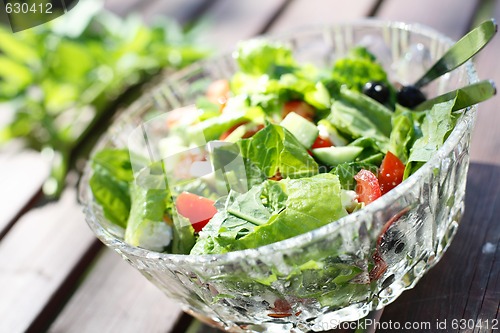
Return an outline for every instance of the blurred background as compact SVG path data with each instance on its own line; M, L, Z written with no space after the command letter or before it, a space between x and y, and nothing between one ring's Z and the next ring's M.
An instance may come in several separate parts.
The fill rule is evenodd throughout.
M104 250L86 225L76 199L76 186L80 172L95 142L119 113L162 77L197 60L231 50L239 40L265 33L280 33L315 24L328 24L370 17L428 25L456 40L480 22L491 17L500 18L500 3L496 0L360 0L348 2L333 0L81 0L69 13L34 28L12 33L6 13L0 12L0 83L0 296L0 332L42 331L65 332L127 331L132 332L181 332L189 322L176 305L166 298L117 256ZM500 165L500 141L496 127L500 119L496 98L481 105L473 140L471 157L474 162ZM497 37L476 59L480 78L500 81L500 70L496 60L500 47Z

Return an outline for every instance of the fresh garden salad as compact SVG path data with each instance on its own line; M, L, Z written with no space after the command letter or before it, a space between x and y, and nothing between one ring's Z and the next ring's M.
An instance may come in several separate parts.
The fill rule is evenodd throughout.
M95 199L109 221L124 229L124 241L132 245L155 251L182 254L217 254L258 247L302 234L330 223L364 207L390 191L412 174L434 155L452 130L459 115L454 109L455 99L435 104L425 111L413 111L414 107L425 100L425 96L415 88L402 89L389 81L387 72L366 48L357 47L327 68L297 62L287 44L260 39L241 42L233 55L240 69L232 77L206 84L205 95L199 98L195 108L171 111L165 124L170 134L158 142L161 147L179 152L177 159L168 158L152 164L139 171L133 170L128 149L104 149L93 155L90 185ZM194 163L210 161L215 170L239 158L243 169L236 175L238 186L231 185L228 175L215 172L200 175L189 172ZM197 149L207 142L214 144L215 149ZM175 173L175 184L168 176Z

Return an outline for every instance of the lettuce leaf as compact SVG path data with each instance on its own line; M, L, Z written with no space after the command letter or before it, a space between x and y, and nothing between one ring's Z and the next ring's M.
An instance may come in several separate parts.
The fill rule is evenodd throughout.
M278 76L290 68L296 67L296 63L293 57L292 52L288 47L283 44L276 42L272 42L261 39L253 39L248 41L240 42L236 50L233 55L241 71L248 74L259 75L266 74L272 76Z
M224 252L258 247L296 236L320 227L347 215L341 201L341 186L337 176L330 174L320 174L309 178L287 179L279 182L268 181L244 194L231 193L226 203L226 209L218 212L200 234L200 238L191 252L193 254L223 253Z
M327 119L337 130L346 136L356 139L363 137L371 138L383 153L387 152L389 141L389 137L385 135L383 131L369 118L365 114L366 112L355 106L354 106L347 102L340 100L338 100L333 103L331 112Z
M454 127L456 121L456 117L452 113L456 99L436 104L429 111L425 111L421 126L421 136L414 143L410 151L404 174L404 180L421 167L426 162L430 160L431 158L443 144L449 134Z
M347 57L337 60L333 67L332 74L333 86L339 88L343 85L350 89L360 92L362 91L363 87L367 82L374 81L384 82L388 87L392 87L388 81L386 72L380 64L376 62L375 56L373 56L366 48L358 47L351 50Z
M125 242L131 245L140 247L154 251L163 252L169 246L172 239L172 227L163 220L166 213L167 207L171 203L170 194L167 187L161 164L157 163L140 171L135 180L131 185L130 191L132 204L125 234Z
M424 114L423 112L417 112L409 110L398 104L392 118L392 130L389 139L389 143L388 150L398 157L404 164L407 164L411 147L417 138L421 136L421 131L420 127L421 123L421 119Z
M318 173L318 165L303 146L291 133L281 126L273 124L268 124L265 128L258 132L252 137L248 139L243 139L238 142L242 156L251 164L257 167L268 179L279 172L283 178L298 178L311 176Z
M94 197L97 202L103 209L104 216L113 223L123 228L126 227L131 205L129 189L129 184L133 179L133 174L128 151L124 149L104 149L96 153L92 158L92 164L93 174L89 182Z

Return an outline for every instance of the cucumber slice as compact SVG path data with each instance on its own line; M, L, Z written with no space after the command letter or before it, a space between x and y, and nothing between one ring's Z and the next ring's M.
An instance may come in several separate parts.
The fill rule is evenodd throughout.
M318 128L320 132L320 135L327 135L334 146L346 146L348 143L348 141L340 135L336 129L325 119L319 120L318 127Z
M240 125L223 140L225 141L234 143L243 137L247 130L247 127L244 125Z
M315 141L318 136L319 132L318 128L311 122L294 112L290 112L281 122L280 125L285 128L295 136L302 145L309 149Z
M354 161L359 154L363 151L363 147L351 146L337 147L331 146L333 147L317 148L312 150L313 155L319 160L324 163L330 166L334 166L343 163L350 162Z

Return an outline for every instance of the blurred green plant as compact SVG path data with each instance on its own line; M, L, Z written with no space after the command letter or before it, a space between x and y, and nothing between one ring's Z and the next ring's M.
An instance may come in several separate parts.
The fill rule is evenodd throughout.
M207 50L197 46L195 28L185 32L177 23L165 18L147 27L137 15L123 19L104 9L100 1L86 0L69 13L58 19L38 27L14 34L6 27L0 26L0 103L8 103L13 113L10 124L0 129L0 146L15 138L23 139L28 147L49 153L52 158L51 176L44 185L44 193L49 196L57 196L63 187L72 151L98 121L101 115L109 109L113 102L130 87L146 80L165 68L179 68L206 55Z

